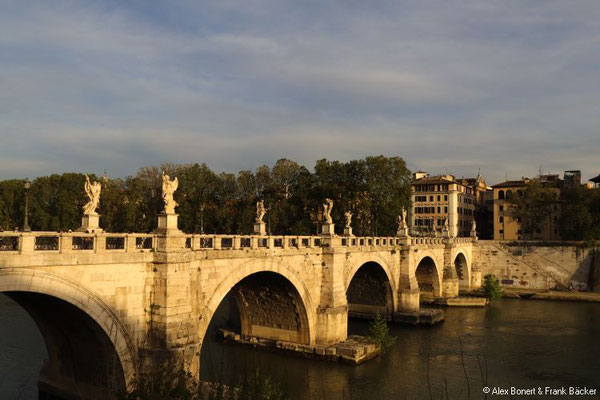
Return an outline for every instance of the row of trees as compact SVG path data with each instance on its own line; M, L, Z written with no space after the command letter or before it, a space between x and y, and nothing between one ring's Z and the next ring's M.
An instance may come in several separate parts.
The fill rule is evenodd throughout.
M542 184L539 180L535 179L530 181L522 192L509 196L508 201L512 204L510 216L521 221L521 225L525 233L532 237L534 233L543 227L551 216L557 214L553 212L553 207L558 207L560 214L558 221L559 232L563 240L580 240L591 241L600 239L600 189L589 189L580 185L559 190L555 187Z
M320 212L324 199L328 197L335 201L332 216L339 230L343 225L345 211L350 210L354 213L353 226L357 235L393 235L397 227L397 219L402 207L409 207L410 173L401 157L378 156L346 162L318 160L312 173L306 167L287 159L278 160L273 167L262 166L254 171L241 171L237 174L213 172L206 164L168 164L141 168L136 175L125 178L111 179L90 174L91 180L101 180L102 192L98 211L101 215L101 227L110 232L149 232L156 228L156 214L162 210L161 189L161 171L179 179L179 187L174 196L179 205L176 211L180 214L179 225L184 232L228 233L251 234L258 199L263 199L268 210L266 220L269 231L274 234L314 234L319 232L321 220ZM35 178L31 185L29 215L30 226L34 230L75 230L81 225L82 206L86 201L84 189L85 175L77 172ZM0 181L0 226L7 230L22 225L24 213L24 187L22 179Z

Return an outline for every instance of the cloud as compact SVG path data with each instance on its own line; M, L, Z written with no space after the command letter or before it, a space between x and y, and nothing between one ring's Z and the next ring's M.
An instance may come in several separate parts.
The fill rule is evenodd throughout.
M33 176L56 172L79 170L122 176L133 174L140 166L165 162L205 162L217 170L252 169L285 156L310 166L319 158L347 160L374 154L401 155L414 168L473 176L479 167L490 183L536 173L541 163L548 171L581 168L587 177L598 173L600 90L597 72L600 62L600 4L593 0L568 3L562 1L502 2L458 1L381 1L377 3L254 1L223 1L210 5L189 1L173 4L129 2L6 2L0 22L0 178Z

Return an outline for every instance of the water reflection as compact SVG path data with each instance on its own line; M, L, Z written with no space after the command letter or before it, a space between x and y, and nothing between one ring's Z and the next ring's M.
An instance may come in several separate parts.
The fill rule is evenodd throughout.
M467 398L467 377L473 398L479 398L486 376L488 385L554 386L585 385L592 387L600 387L600 348L597 344L598 322L600 318L600 304L566 303L535 301L504 300L484 309L446 309L446 322L434 328L391 327L391 332L398 337L397 343L386 356L357 367L320 362L253 350L245 347L224 345L209 337L205 346L212 354L221 353L216 362L203 352L203 374L207 375L206 369L212 370L213 376L216 368L225 373L215 380L233 384L236 376L255 368L272 375L286 386L292 399L341 399L345 398L416 399L429 398L430 388L434 398L438 398L447 385L451 398ZM367 331L368 323L352 320L348 331L360 334Z
M44 341L36 325L29 315L16 303L6 296L0 293L0 399L20 399L25 400L38 398L37 383L40 369L47 354Z

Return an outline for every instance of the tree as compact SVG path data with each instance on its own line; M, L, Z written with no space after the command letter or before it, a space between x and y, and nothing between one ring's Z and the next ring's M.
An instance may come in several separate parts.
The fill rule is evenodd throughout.
M536 179L528 182L524 190L516 194L512 193L506 197L510 205L510 213L512 218L516 220L521 221L521 225L525 233L532 239L535 232L542 228L551 214L552 207L557 201L557 195L551 187L544 186Z
M592 190L582 187L575 187L565 191L563 199L564 201L559 222L561 237L568 240L595 240L600 238L600 216L596 209L598 200L598 189Z
M380 354L386 353L389 349L396 341L396 337L390 335L388 326L387 319L379 314L377 314L374 320L370 324L368 338L379 346Z
M328 197L336 201L332 216L337 223L339 234L343 228L344 211L353 211L354 232L359 235L373 234L393 235L397 227L397 217L402 206L409 207L410 174L402 158L379 156L345 162L322 160L317 161L312 174L306 167L287 159L279 159L273 167L261 166L254 172L241 170L238 174L224 173L217 174L204 164L167 164L140 168L136 174L122 179L102 178L102 193L98 211L101 215L101 226L108 232L150 232L156 228L156 215L164 209L161 196L162 171L179 180L179 187L174 196L178 204L179 228L188 233L206 232L248 234L252 232L256 200L263 199L268 210L267 221L273 234L318 234L321 222L321 210L324 199ZM62 230L77 229L81 223L82 207L86 200L83 187L85 175L76 172L36 178L32 183L30 195L30 223L33 230ZM23 180L0 181L0 226L6 230L22 225L24 206ZM90 179L99 180L96 176L90 174Z

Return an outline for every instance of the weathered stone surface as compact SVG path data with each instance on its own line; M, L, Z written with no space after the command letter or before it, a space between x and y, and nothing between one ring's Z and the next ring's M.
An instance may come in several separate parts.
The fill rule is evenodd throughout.
M227 294L233 292L239 301L242 332L233 334L228 338L235 341L246 340L254 346L280 348L313 356L340 357L336 345L347 340L348 311L370 314L385 310L388 315L418 311L421 294L418 287L431 282L431 295L438 297L443 294L444 267L452 266L460 253L467 263L461 266L462 281L469 287L474 244L470 240L429 238L368 238L346 237L343 245L341 237L185 235L173 229L165 229L154 234L18 233L18 248L0 252L0 292L38 293L60 299L76 307L98 325L100 332L114 348L123 372L125 386L130 387L138 376L171 360L182 360L184 366L194 374L198 372L200 347L214 313ZM355 363L369 358L370 347L363 343L349 353ZM407 314L406 319L432 323L439 320L439 315ZM93 246L76 248L74 244L77 237L92 238ZM414 273L424 259L429 265L426 278ZM376 273L365 274L360 268L370 264ZM174 227L173 222L165 221L164 227ZM0 238L16 234L4 231Z

